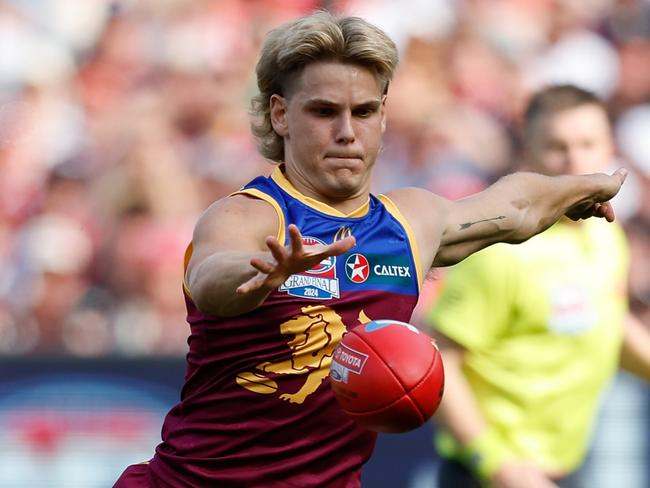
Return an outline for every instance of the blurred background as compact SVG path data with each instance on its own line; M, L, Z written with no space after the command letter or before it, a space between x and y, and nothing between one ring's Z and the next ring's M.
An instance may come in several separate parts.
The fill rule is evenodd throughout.
M632 172L614 206L627 229L632 248L631 303L635 311L650 325L650 0L328 0L0 0L0 487L109 487L126 465L148 459L160 438L161 419L178 398L183 375L188 331L182 294L182 256L199 213L211 202L235 190L258 174L268 174L273 167L258 155L249 128L249 102L255 91L254 68L263 34L280 23L324 7L339 13L359 15L385 29L398 45L402 60L388 97L389 118L384 150L376 167L374 193L406 185L423 186L452 199L478 191L516 166L519 115L530 92L548 83L571 82L600 94L611 110L620 156L613 166L625 166ZM648 388L621 374L608 395L590 461L591 486L650 487ZM381 437L377 453L364 473L364 487L432 487L435 462L429 425L409 434ZM421 305L435 299L436 277L426 286Z

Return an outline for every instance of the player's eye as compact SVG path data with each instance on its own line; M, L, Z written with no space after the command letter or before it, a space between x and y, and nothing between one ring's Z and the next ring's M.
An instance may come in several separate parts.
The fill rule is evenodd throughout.
M330 107L315 107L312 111L316 116L321 117L330 117L335 114L334 113L334 109Z
M366 107L362 108L359 108L354 110L354 116L361 118L366 118L371 116L376 110L372 108Z

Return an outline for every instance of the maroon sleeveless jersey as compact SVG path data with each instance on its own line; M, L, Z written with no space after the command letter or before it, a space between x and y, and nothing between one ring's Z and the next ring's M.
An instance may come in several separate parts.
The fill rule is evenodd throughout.
M328 243L352 233L358 244L345 255L326 259L309 271L292 276L255 311L230 318L208 316L198 310L186 290L186 300L190 329L187 375L180 401L167 415L162 431L162 441L148 466L148 476L159 486L184 487L358 487L361 468L371 455L377 435L360 427L341 411L331 391L328 376L333 351L346 331L371 320L386 319L409 321L418 296L419 280L411 232L389 199L371 196L367 204L352 215L344 215L327 206L303 197L293 188L278 169L270 178L259 177L242 189L243 193L269 201L276 209L281 221L279 238L283 240L288 225L293 222L301 229L305 243Z

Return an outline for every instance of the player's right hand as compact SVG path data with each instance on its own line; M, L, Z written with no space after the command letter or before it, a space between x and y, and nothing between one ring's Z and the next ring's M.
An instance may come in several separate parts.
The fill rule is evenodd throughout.
M250 263L258 272L254 277L239 286L236 290L238 294L245 294L262 289L270 291L282 285L291 275L309 270L326 258L340 255L348 251L357 243L352 235L328 245L316 245L304 246L302 236L297 226L292 224L287 227L291 245L287 247L282 246L276 238L271 236L267 237L265 242L270 252L269 258L255 257L251 258Z
M627 177L628 172L625 168L620 168L611 175L600 174L588 175L583 176L598 181L597 189L594 193L573 206L566 212L566 216L575 221L592 217L599 217L603 218L612 223L615 219L615 214L609 200L616 195Z

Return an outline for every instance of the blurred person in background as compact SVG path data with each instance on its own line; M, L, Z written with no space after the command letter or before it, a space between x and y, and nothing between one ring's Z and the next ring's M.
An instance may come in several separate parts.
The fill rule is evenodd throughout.
M622 227L591 220L577 223L565 218L545 232L520 245L498 244L475 254L450 269L444 278L439 296L424 318L435 330L446 367L446 391L436 419L441 428L436 437L437 450L443 459L439 472L440 488L479 487L485 482L500 488L585 487L579 471L585 457L601 396L619 365L650 382L650 332L628 313L627 294L629 249ZM524 135L527 169L549 175L595 173L610 167L614 156L614 141L606 109L600 99L590 92L571 85L556 85L534 94L526 110Z
M634 265L631 271L630 288L631 306L635 313L644 318L644 322L650 323L650 139L648 135L650 131L650 103L635 106L623 112L616 122L616 134L622 155L632 162L637 169L637 191L635 195L635 200L637 204L635 211L625 223L631 245L631 254Z
M398 57L394 43L385 33L358 17L335 17L326 12L318 12L273 29L266 38L256 70L260 93L254 100L254 128L263 155L279 164L270 177L260 176L239 191L212 204L199 219L186 254L184 288L190 326L188 369L180 403L169 412L163 425L163 440L150 462L129 466L115 484L116 488L144 486L359 486L361 468L371 455L377 435L358 426L340 410L327 381L332 352L347 329L380 317L408 321L424 277L432 266L452 264L497 241L522 242L566 215L573 219L596 217L615 218L608 200L618 192L627 174L549 177L532 173L511 174L475 196L454 202L422 189L404 188L376 197L370 193L371 175L386 124L386 95ZM378 264L390 264L403 272L388 278L364 263L363 254Z

